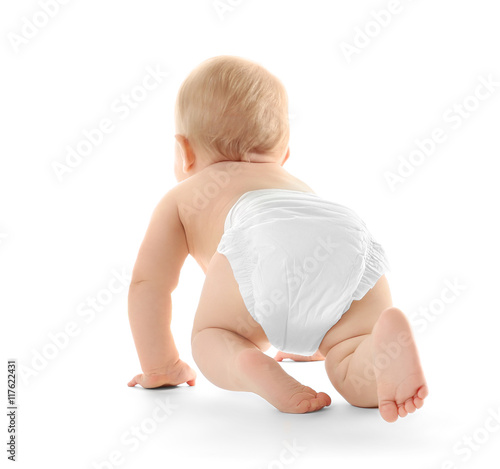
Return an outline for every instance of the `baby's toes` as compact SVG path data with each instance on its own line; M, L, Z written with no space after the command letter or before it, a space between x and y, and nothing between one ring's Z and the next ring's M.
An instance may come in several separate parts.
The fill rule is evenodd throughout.
M420 409L423 405L424 404L424 400L418 397L414 397L413 400L414 406L415 404L416 409Z
M320 399L314 398L309 401L309 405L308 412L313 412L320 409L325 406L322 406L320 400Z
M315 399L313 399L313 407L317 410L318 410L326 406L332 405L331 404L331 399L329 395L325 393L321 392L317 394Z
M317 397L320 398L324 406L330 406L332 401L329 395L323 392L319 392L321 393L318 393Z
M391 423L396 421L398 417L398 407L394 401L384 401L379 403L379 411L383 419Z
M323 392L316 393L312 388L306 387L306 392L311 393L307 400L309 401L310 405L307 411L310 412L320 409L331 404L331 399L329 395Z
M404 405L405 409L408 413L412 413L415 412L416 408L415 404L414 406L413 398L411 398L407 400Z
M274 358L275 360L280 362L285 358L287 358L283 352L279 351L278 351L275 356Z
M425 385L421 386L417 392L417 397L423 400L424 399L427 397L429 392L428 389L427 385L423 384Z
M407 416L408 414L408 412L406 411L404 403L399 405L398 406L398 415L403 418Z
M311 401L307 399L300 401L292 411L294 413L306 413L311 411Z
M304 385L301 391L292 395L288 402L287 406L281 410L285 412L300 413L313 412L331 404L331 399L327 394L322 392L318 393L311 388Z

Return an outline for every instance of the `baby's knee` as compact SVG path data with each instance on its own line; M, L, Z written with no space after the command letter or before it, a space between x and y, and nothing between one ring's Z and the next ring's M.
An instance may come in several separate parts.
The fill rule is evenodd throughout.
M343 387L342 390L336 389L348 403L354 406L364 408L373 408L378 407L378 400L376 396L372 393L364 393L359 391L352 387Z
M344 350L339 349L335 350L332 349L328 354L325 361L325 367L329 378L332 384L340 395L350 404L357 407L377 407L377 400L372 391L373 381L369 376L359 376L358 374L350 372L349 367L352 356L352 352L346 355Z
M191 336L191 345L192 355L194 360L198 365L199 360L206 350L206 342L205 337L207 329L197 329L193 328Z
M192 348L195 340L195 338L200 331L200 329L196 328L193 327L191 335L191 344Z
M378 404L377 399L374 395L371 388L373 384L369 381L352 374L347 373L343 370L329 374L330 380L337 391L348 403L354 406L366 408L377 407Z
M196 346L198 348L203 347L203 343L205 343L214 332L219 330L218 328L210 327L206 327L206 325L196 325L196 322L193 326L191 334L191 346L192 348Z

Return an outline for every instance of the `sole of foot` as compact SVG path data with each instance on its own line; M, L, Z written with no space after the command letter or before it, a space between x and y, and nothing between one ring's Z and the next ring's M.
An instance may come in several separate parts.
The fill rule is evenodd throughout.
M389 422L394 422L400 417L404 417L422 407L425 399L428 394L428 389L409 322L404 314L399 309L391 307L383 311L372 331L372 354L377 385L379 411L383 419Z

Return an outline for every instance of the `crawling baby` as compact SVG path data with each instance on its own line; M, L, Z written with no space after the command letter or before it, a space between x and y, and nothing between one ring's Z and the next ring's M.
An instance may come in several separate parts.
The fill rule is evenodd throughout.
M171 298L187 255L191 254L206 274L192 331L192 355L201 373L215 385L228 390L254 392L281 411L289 413L313 412L331 404L330 396L304 385L285 372L279 362L284 358L296 360L324 360L327 375L338 392L354 407L378 407L382 417L390 423L422 407L428 390L409 323L402 312L393 306L386 274L389 265L383 249L354 210L317 196L309 186L282 168L290 155L287 94L281 82L261 65L239 57L219 56L205 61L191 72L179 90L175 107L176 142L174 172L179 183L164 196L155 209L135 263L129 293L129 320L143 373L134 377L128 385L149 388L186 383L194 386L197 374L179 357L170 328ZM273 358L264 353L272 344L280 352Z

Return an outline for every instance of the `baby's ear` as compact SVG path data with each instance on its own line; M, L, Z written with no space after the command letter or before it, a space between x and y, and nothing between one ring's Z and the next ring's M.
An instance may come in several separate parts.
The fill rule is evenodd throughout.
M175 138L176 142L179 147L181 154L184 153L185 153L185 143L184 143L186 139L183 135L179 134L175 134Z
M281 166L285 165L284 164L288 159L290 155L290 149L288 146L287 151L281 163Z
M176 133L175 137L177 142L180 147L180 155L183 162L183 170L186 174L190 170L193 165L195 161L195 155L193 150L188 140L185 136Z

